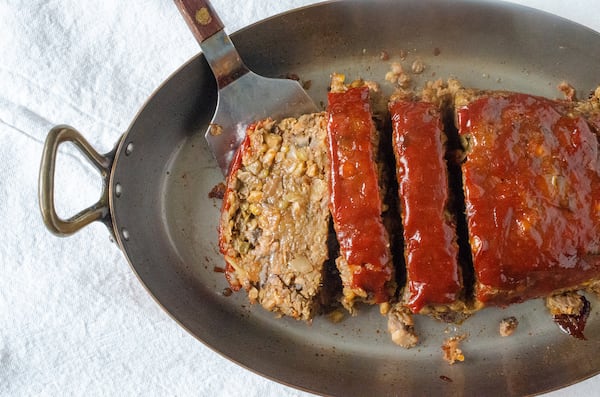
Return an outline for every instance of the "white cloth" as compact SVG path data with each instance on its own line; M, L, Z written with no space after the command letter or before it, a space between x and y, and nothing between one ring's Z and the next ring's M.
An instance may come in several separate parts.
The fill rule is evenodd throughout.
M0 396L59 395L115 395L300 396L309 395L263 378L220 357L184 331L158 307L134 276L124 257L103 226L95 223L66 240L51 235L42 224L37 198L38 169L46 133L54 124L67 123L79 129L99 152L109 152L149 95L176 69L200 50L171 0L109 0L96 2L69 0L0 0L0 170L0 218L5 226L0 241ZM60 215L68 216L97 200L101 183L94 169L71 147L62 148L57 167L57 204ZM271 15L316 1L312 0L248 0L242 1L212 0L230 32ZM521 3L547 10L600 30L600 17L595 0L571 0L567 5L561 0L517 0ZM588 396L600 391L600 376L551 394L555 396Z

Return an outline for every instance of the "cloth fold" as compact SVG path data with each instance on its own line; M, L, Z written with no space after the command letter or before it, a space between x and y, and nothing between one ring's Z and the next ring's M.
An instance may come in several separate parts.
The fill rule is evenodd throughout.
M84 2L71 0L0 1L0 164L0 217L5 222L0 245L0 316L3 325L0 335L0 396L58 395L301 396L311 395L262 378L211 351L175 323L148 295L103 225L93 224L67 239L52 236L42 224L37 197L38 172L42 148L48 129L64 122L78 128L99 152L110 151L150 94L181 65L200 51L173 3L169 0ZM57 168L57 205L60 216L70 216L98 199L101 187L98 173L71 144L61 146ZM233 4L227 0L212 0L229 33L276 13L317 2L313 0L249 0ZM565 14L564 3L558 0L521 0L517 2L552 11L600 30L600 22L594 0L571 1ZM556 396L591 395L600 389L600 376L550 395Z

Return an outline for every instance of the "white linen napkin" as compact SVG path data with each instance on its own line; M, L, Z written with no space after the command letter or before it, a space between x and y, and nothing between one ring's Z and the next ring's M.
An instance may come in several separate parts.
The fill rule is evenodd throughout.
M0 0L0 174L0 218L5 226L0 241L0 396L60 395L229 396L306 396L310 395L265 379L222 358L184 331L158 307L136 278L103 225L95 224L64 240L48 233L41 220L37 197L38 171L42 148L48 129L64 122L78 128L99 152L109 152L149 95L183 63L200 51L173 3L168 0L109 0L97 2L69 0ZM98 199L101 181L93 167L70 145L62 147L57 166L57 203L59 215L68 217ZM230 33L258 20L292 8L317 2L313 0L250 0L242 1L212 0ZM552 11L600 30L600 23L595 0L570 1L567 7L559 0L520 0L521 3ZM550 395L557 396L588 396L600 390L600 376Z

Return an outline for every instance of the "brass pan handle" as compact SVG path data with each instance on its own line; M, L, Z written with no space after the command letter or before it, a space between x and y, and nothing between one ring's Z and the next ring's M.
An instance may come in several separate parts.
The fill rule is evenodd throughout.
M39 176L38 196L43 220L47 228L53 233L60 237L71 235L92 222L100 220L112 231L108 199L108 182L114 157L114 152L103 155L99 154L83 137L80 133L71 127L64 125L59 125L49 131L43 150ZM58 147L64 142L72 142L100 172L103 181L101 197L96 203L65 220L59 217L55 210L54 199L54 180L56 159Z

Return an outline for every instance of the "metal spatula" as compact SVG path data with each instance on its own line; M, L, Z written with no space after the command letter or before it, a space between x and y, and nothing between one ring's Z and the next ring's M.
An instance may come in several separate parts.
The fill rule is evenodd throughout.
M267 78L254 73L245 66L229 37L224 31L224 26L208 0L174 0L200 46L216 78L218 87L218 99L215 114L206 133L206 138L222 171L226 175L235 152L244 138L247 126L251 123L267 117L278 119L285 117L295 117L305 113L317 112L318 108L298 82L292 80Z

